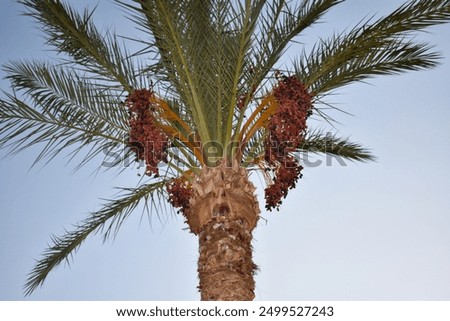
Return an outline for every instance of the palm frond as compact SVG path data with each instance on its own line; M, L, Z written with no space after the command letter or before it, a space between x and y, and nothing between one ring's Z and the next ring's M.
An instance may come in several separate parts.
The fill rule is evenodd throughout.
M325 133L322 131L312 131L306 136L304 141L298 150L302 152L307 152L325 154L337 156L346 159L354 161L360 161L364 162L369 161L374 161L375 157L368 150L357 143L349 141L348 138L341 138L329 133Z
M384 75L395 74L407 71L435 67L440 55L430 51L430 47L426 44L414 42L411 38L412 32L422 29L429 26L447 22L450 20L450 1L434 0L430 1L424 0L417 0L408 2L386 17L374 22L366 21L353 28L350 32L335 35L316 44L310 54L302 53L300 58L295 64L295 74L306 83L316 96L321 96L339 87L377 75Z
M260 30L256 40L254 52L254 58L256 69L256 84L259 84L268 74L281 57L287 47L302 31L316 23L329 9L343 1L344 0L311 0L301 1L293 7L290 3L284 0L278 0L276 1L270 1L266 3L266 11L261 15ZM246 79L246 84L250 80Z
M105 144L122 145L128 131L126 111L114 95L106 89L98 89L95 85L80 77L72 71L59 67L51 67L41 63L15 63L4 67L15 90L29 98L30 104L16 95L6 94L7 99L0 100L0 147L9 147L11 155L36 144L44 144L44 147L36 159L35 163L45 158L51 159L64 150L77 154L89 145L91 148L86 155L84 162L101 153Z
M92 16L95 9L90 11L87 9L81 14L77 12L68 5L58 0L19 0L19 2L25 5L28 10L26 14L36 19L41 25L44 31L47 35L47 43L55 47L59 52L67 54L79 66L91 73L97 75L98 79L107 82L113 82L118 89L123 89L130 92L136 78L132 71L137 70L133 66L132 59L120 43L117 36L107 33L103 35L98 31L92 20Z
M267 134L264 129L260 129L252 136L246 145L244 150L242 152L242 161L241 166L244 167L249 168L258 164L260 162L257 160L262 160L265 152L264 143Z
M367 33L377 33L380 35L389 36L407 33L423 29L432 26L445 23L448 23L450 16L450 0L413 0L405 3L385 18L379 20L374 24L368 28Z
M265 1L243 1L234 3L226 0L206 1L195 0L191 1L136 1L136 7L117 1L134 12L133 19L143 28L149 31L153 38L148 43L158 48L160 61L159 71L165 75L164 80L170 83L173 89L193 123L193 128L197 130L203 142L217 142L225 147L231 138L237 97L241 92L241 74L249 65L248 53L259 13Z
M192 67L195 59L189 55L194 52L192 36L188 35L188 27L191 23L187 14L188 12L185 1L171 1L153 0L151 1L137 1L137 6L128 5L126 6L140 15L139 19L142 27L147 29L153 36L155 45L158 49L161 61L162 70L176 91L181 101L187 106L186 112L190 114L200 135L204 141L211 141L209 127L212 123L206 120L207 115L200 91L205 89L199 86L199 82L200 74L193 72Z
M237 92L241 94L241 99L244 98L243 103L240 110L235 109L235 116L237 120L235 127L235 137L238 135L247 110L247 105L254 96L258 95L267 90L266 83L271 76L270 73L273 72L273 68L282 56L290 43L305 29L317 22L330 8L343 1L341 0L312 0L302 1L295 4L284 0L279 0L275 1L257 1L259 7L257 13L251 20L256 21L255 25L252 29L251 44L248 48L239 80L236 84Z
M100 119L107 124L109 128L117 132L117 136L120 136L128 131L127 116L125 108L121 108L120 96L115 92L104 88L102 84L96 83L86 77L81 76L71 68L60 66L54 66L41 62L35 61L33 62L13 62L4 66L6 74L6 79L10 80L12 87L16 92L20 92L32 99L37 108L41 108L46 112L51 112L55 114L67 114L66 108L76 107Z
M307 57L295 64L295 73L302 78L316 96L321 96L340 87L356 82L362 81L368 78L379 75L389 75L398 74L407 71L411 71L431 68L436 66L440 57L438 54L431 52L429 46L425 44L408 42L404 43L396 40L390 41L377 45L366 52L364 48L356 47L346 53L342 53L342 55L351 54L351 57L342 57L341 61L332 62L333 65L327 64L328 60L327 55L333 59L339 60L339 50L346 41L338 36L322 43Z
M154 207L163 202L163 195L166 182L163 180L158 182L141 186L137 188L129 188L123 190L124 194L118 199L108 201L101 210L91 213L89 217L76 226L74 230L70 231L66 231L65 235L61 237L53 236L52 239L53 245L47 248L43 254L43 258L38 261L33 269L30 273L24 288L26 295L30 295L38 286L42 285L50 272L62 262L70 259L72 254L76 251L91 233L103 232L104 241L113 234L115 235L124 221L138 206L141 202L145 202L145 209L150 212L150 207Z
M251 84L243 81L243 76L252 74L254 64L249 54L252 52L253 40L257 27L257 23L266 1L253 1L255 2L246 1L245 5L240 5L238 10L232 10L234 17L230 17L230 21L234 22L231 32L237 36L228 37L227 46L229 49L225 52L225 56L232 59L230 66L234 66L230 69L229 80L227 83L228 99L226 106L226 118L224 127L226 131L224 134L226 138L223 143L227 145L233 140L232 136L237 135L237 132L233 133L233 129L240 129L240 122L242 122L244 113L240 113L238 124L234 124L235 116L237 111L236 107L239 103L239 99L245 97L241 109L245 112L245 106L249 101L253 91L257 86L256 82ZM237 17L242 17L242 19L237 19Z

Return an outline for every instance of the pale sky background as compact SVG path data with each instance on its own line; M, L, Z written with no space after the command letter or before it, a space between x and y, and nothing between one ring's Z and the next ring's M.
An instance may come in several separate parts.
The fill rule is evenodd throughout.
M256 230L254 243L255 261L261 270L256 277L256 300L450 300L450 84L450 24L429 29L429 33L420 35L420 39L430 41L443 56L442 65L435 69L396 76L379 77L366 84L350 85L328 100L355 116L335 113L340 136L347 136L371 149L377 157L377 162L326 166L305 169L303 178L295 191L291 191L280 212L264 212ZM114 196L114 186L133 187L139 182L137 171L133 166L118 176L112 170L92 177L91 172L100 164L101 159L73 174L74 163L67 165L63 155L46 166L30 167L40 149L34 148L13 157L2 159L6 151L0 151L0 300L198 300L196 263L197 259L197 238L187 232L181 216L153 217L151 226L138 210L126 222L116 239L103 244L100 235L91 236L75 255L70 265L62 265L50 274L44 285L29 297L23 298L22 287L33 264L50 242L50 234L60 235L102 204L100 199ZM43 37L36 24L27 17L20 16L21 6L10 0L0 0L0 64L17 59L45 58L54 55L43 44ZM325 36L355 24L366 16L385 14L405 1L397 0L349 0L335 8L325 18L326 22L308 30L300 40L310 45L320 36ZM120 35L133 35L134 31L117 6L108 1L71 1L79 7L99 5L96 15L100 27L114 26ZM260 187L258 194L263 208L263 191ZM296 52L293 47L286 57L293 58ZM7 89L8 83L1 79L0 88Z

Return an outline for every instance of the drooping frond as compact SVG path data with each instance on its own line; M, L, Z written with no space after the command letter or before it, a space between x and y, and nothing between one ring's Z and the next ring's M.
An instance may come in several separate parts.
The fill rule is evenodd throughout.
M28 10L27 14L37 20L41 25L47 36L47 43L55 47L59 52L67 54L77 66L95 75L100 80L111 83L115 87L123 90L130 91L135 83L137 70L134 66L129 54L126 51L115 35L109 33L101 34L97 29L92 20L93 10L90 11L87 9L81 14L74 10L69 5L57 0L19 0L19 2L25 5Z
M434 67L440 55L430 51L430 47L426 44L411 41L411 33L429 26L446 22L450 19L450 1L434 0L417 0L408 2L386 17L374 22L366 21L357 26L348 33L335 35L328 39L320 40L309 54L303 52L299 59L295 64L295 71L298 77L304 81L316 96L321 96L339 87L368 78L375 75L386 75L399 73L407 71Z
M164 201L163 194L166 181L163 180L156 183L141 186L137 188L124 189L124 193L119 199L108 201L101 210L91 213L89 217L76 226L74 230L65 232L67 233L62 237L52 236L53 245L46 249L41 258L30 273L27 281L25 285L25 294L29 296L38 286L42 285L49 273L62 262L69 260L71 256L87 238L91 233L102 232L105 239L116 233L126 218L143 202L148 211L153 207L157 206L159 211L160 203Z
M405 3L385 18L379 20L374 24L368 27L370 33L377 33L380 35L389 36L403 34L420 30L431 26L448 23L450 15L450 0L414 0L405 2Z
M343 138L329 132L325 132L320 130L314 130L316 131L311 131L306 134L302 143L297 150L297 152L304 153L322 154L329 155L353 161L367 162L376 160L375 156L367 149L360 144L351 141L347 138ZM260 132L254 136L244 154L244 160L242 166L251 166L258 165L264 158L264 151L263 144L265 135Z
M7 75L17 93L24 94L30 99L29 103L15 95L6 94L7 98L0 100L0 147L10 147L10 153L16 153L35 144L44 144L41 154L36 158L36 162L45 158L52 158L63 151L75 153L85 149L88 145L92 148L87 154L83 163L101 152L105 144L117 146L122 145L128 131L126 113L117 96L106 89L100 89L72 71L59 67L51 67L45 63L14 63L5 67Z
M63 66L53 66L43 62L13 62L3 67L6 73L6 79L10 80L12 86L16 92L20 92L32 98L34 104L45 111L50 111L56 114L64 114L66 108L75 107L86 111L106 122L111 129L117 131L116 136L128 132L127 116L124 108L120 108L120 97L117 93L103 88L102 85L93 82L75 72L72 68L66 68Z
M359 143L352 142L345 138L338 137L330 133L325 133L322 131L313 131L308 134L298 150L301 152L306 152L332 155L354 161L374 161L375 157L371 154L369 150L363 147Z

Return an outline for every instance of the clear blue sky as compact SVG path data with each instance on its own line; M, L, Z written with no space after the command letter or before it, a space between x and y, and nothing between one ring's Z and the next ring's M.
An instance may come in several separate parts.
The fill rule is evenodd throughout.
M347 136L371 149L377 157L377 162L341 166L337 163L304 169L304 177L285 202L280 212L263 213L255 234L254 249L256 262L261 270L256 277L257 300L450 300L450 149L450 92L449 88L450 62L450 25L433 28L418 37L436 45L436 49L444 55L441 66L433 70L373 79L370 83L347 86L329 101L354 115L332 114L340 123L337 128L341 136ZM156 213L151 222L138 211L125 224L115 240L103 244L100 235L90 237L75 255L70 267L62 265L51 274L42 288L26 299L37 300L198 300L196 267L197 255L197 238L184 230L183 218L173 215L158 219ZM101 205L101 199L114 196L114 186L131 187L138 185L137 169L131 167L118 176L114 171L91 175L98 162L73 173L74 163L66 165L67 159L60 157L46 166L30 167L40 149L34 148L13 157L0 160L0 300L23 300L22 286L34 263L50 241L50 234L60 235ZM43 44L42 33L28 17L19 16L21 7L11 0L0 0L0 64L17 59L45 59L53 54ZM353 25L366 16L385 13L404 2L399 0L348 0L326 16L326 22L308 31L300 41L310 44L317 38ZM117 7L107 0L100 0L96 16L101 27L115 26L119 34L130 35L134 32ZM98 1L70 1L80 7L88 3L92 6ZM286 63L296 54L293 47L288 53ZM9 84L1 79L0 88L7 89ZM263 191L258 189L261 205Z

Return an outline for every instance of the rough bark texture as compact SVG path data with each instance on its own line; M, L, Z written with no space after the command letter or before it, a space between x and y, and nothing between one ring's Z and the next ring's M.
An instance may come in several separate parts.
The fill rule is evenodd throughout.
M202 300L253 300L255 283L253 279L253 275L256 268L252 260L252 250L251 246L252 232L256 225L259 215L259 206L255 196L255 186L249 181L247 171L234 162L232 166L221 165L211 168L205 167L192 184L193 194L190 200L190 206L186 216L192 232L199 236L199 255L198 269L200 282L199 287Z
M252 236L246 221L241 219L230 221L213 219L202 230L199 235L199 255L198 270L200 282L199 285L202 300L241 301L253 300L255 284L253 276L256 267L252 260L252 251L251 244Z

